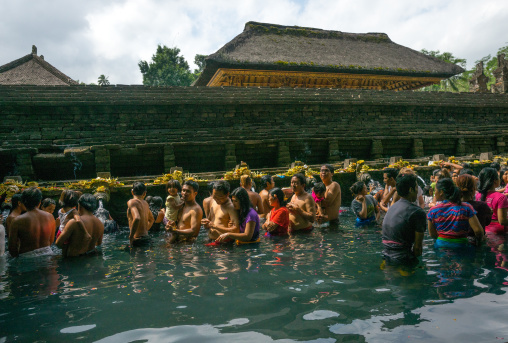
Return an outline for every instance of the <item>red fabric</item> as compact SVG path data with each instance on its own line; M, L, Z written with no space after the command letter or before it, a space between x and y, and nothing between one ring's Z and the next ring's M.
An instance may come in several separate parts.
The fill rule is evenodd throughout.
M274 231L269 233L272 235L287 235L290 221L289 220L289 210L285 207L281 207L277 210L273 209L271 210L270 219L270 221L278 225L279 227Z

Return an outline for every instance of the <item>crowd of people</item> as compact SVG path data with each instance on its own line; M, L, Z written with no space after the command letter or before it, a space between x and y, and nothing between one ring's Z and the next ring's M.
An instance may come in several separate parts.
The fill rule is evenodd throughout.
M320 168L320 181L310 186L312 192L306 192L310 182L302 173L291 176L290 189L276 188L272 176L261 177L262 189L259 193L254 191L252 179L247 174L241 177L239 187L231 191L228 181L220 180L209 183L208 188L209 195L200 207L196 200L200 188L195 181L187 180L182 185L176 180L170 180L166 186L167 196L165 200L158 196L147 196L147 187L141 182L134 182L131 192L133 197L127 202L127 216L129 228L129 248L151 244L150 231L167 231L169 243L194 242L203 227L208 236L207 246L257 243L264 237L285 236L298 233L306 233L323 224L338 228L341 203L341 186L333 180L334 167L326 164ZM486 235L504 236L508 226L508 184L508 167L501 168L498 163L483 169L477 177L467 165L445 163L431 175L431 184L423 189L419 186L415 172L409 168L383 170L384 188L375 190L374 183L365 178L353 184L350 190L354 198L350 208L356 216L356 226L381 225L384 264L414 266L419 263L425 230L434 239L436 249L469 249L482 244ZM62 254L67 257L93 254L101 243L104 232L104 221L99 220L94 214L98 207L98 200L92 195L70 190L63 191L59 203L60 207L56 221L52 214L57 206L52 199L43 199L40 189L32 187L12 197L12 210L5 220L10 256L35 256L52 252L50 247L53 243L62 249ZM0 248L5 248L5 242L0 242Z

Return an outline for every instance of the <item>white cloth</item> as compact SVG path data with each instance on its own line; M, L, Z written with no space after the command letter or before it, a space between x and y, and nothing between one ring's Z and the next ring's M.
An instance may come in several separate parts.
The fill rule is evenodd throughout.
M50 246L46 246L41 248L30 251L25 253L19 254L19 257L34 257L50 255L54 255L53 251Z

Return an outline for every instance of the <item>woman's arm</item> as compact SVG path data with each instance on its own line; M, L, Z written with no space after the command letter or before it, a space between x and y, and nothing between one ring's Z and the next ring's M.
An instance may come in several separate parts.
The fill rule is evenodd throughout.
M367 219L367 210L368 210L366 198L365 196L359 196L357 199L357 201L361 202L362 206L362 208L360 212L358 213L358 217L360 217L360 219Z
M433 238L437 238L438 236L438 234L434 224L432 221L428 220L428 227L429 235Z
M228 238L234 239L245 242L249 242L252 238L255 228L256 222L254 221L248 221L246 225L245 232L243 233L234 233L230 232L221 234L216 240L217 242L221 242L227 239Z
M476 237L476 241L479 243L483 241L484 237L484 234L483 229L476 215L475 215L469 219L469 223L474 232Z
M498 222L502 225L508 225L508 209L506 208L498 208L497 210Z

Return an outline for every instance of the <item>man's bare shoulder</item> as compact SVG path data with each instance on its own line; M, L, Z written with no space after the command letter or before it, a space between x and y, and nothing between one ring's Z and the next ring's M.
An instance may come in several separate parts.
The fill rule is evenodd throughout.
M340 191L341 188L339 183L338 183L334 181L330 184L329 189L332 192Z
M188 206L186 206L187 212L191 213L192 212L198 214L202 214L203 212L202 208L198 205L200 204L195 203L195 204Z

